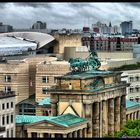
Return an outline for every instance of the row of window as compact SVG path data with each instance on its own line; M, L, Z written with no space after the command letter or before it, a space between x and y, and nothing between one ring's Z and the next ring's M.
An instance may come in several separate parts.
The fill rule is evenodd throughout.
M36 110L35 112L35 106L31 104L27 104L23 103L25 104L19 104L19 114L22 115L35 115Z
M139 102L140 101L140 97L138 96L134 97L136 98L130 97L130 101L134 101Z
M50 78L47 76L43 76L42 79L42 83L49 83L50 82ZM55 76L54 81L54 83L57 83L57 80Z
M9 103L3 103L2 106L2 110L9 109L9 108L13 108L13 102ZM0 109L1 109L1 108L0 107Z
M14 134L14 132L12 128L11 130L11 137L9 134L10 130L7 129L6 134L7 132L7 138L13 138Z
M140 81L140 77L138 76L134 77L129 77L129 81L132 82L136 81Z
M140 87L134 87L136 88L130 87L129 89L130 93L136 92L140 92Z
M9 115L6 116L2 116L2 125L7 125L7 124L10 124L13 123L13 120L14 120L13 114L11 115L11 117L9 117ZM6 122L5 122L6 119ZM12 118L10 119L10 118Z
M49 77L47 76L43 76L42 79L42 83L49 83ZM11 76L10 75L6 75L5 78L5 82L11 82ZM57 82L55 77L54 82L56 83Z

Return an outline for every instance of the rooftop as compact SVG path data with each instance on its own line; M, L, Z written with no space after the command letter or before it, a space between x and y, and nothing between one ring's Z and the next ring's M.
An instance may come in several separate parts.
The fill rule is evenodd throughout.
M38 105L41 105L39 106L44 105L50 105L51 103L51 99L49 98L44 98L44 99L40 101Z
M20 39L12 37L0 37L0 48L9 47L7 48L18 47L31 46L35 46L35 48L38 46L36 45L38 44L34 43Z
M79 72L75 73L69 73L65 75L62 77L61 78L61 79L65 78L63 79L84 79L98 76L105 76L111 74L115 74L115 72L104 70L93 70L91 71L81 72L77 73Z
M139 103L132 101L126 99L126 108L129 109L127 108L132 108L138 106L140 107L140 103Z
M22 115L16 115L16 123L19 124L29 124L42 121L45 120L49 122L54 123L60 125L64 127L68 127L78 124L85 122L87 122L87 119L79 117L80 116L76 116L72 114L68 113L69 114L66 114L58 116L38 116Z
M17 37L18 38L22 38L30 42L34 42L39 43L38 46L38 48L40 48L49 43L53 41L54 40L56 39L54 37L50 35L45 33L35 32L11 32L9 33L4 33L0 34L0 37L13 36Z

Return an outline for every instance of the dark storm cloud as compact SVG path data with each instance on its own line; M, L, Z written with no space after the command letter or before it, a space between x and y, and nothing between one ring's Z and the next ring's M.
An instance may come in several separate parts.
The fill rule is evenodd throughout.
M111 21L113 25L120 25L121 22L127 20L134 20L134 26L139 27L140 18L138 15L136 19L136 13L140 13L139 5L140 7L140 3L87 3L1 3L0 6L0 18L3 23L12 25L16 28L29 28L33 25L32 24L39 20L40 20L47 23L48 28L82 28L82 26L86 25L90 25L93 23L97 23L95 22L100 21L107 24L108 25L110 21Z
M136 2L134 3L129 3L125 4L128 5L134 8L140 8L140 3Z
M51 5L46 3L39 3L35 2L37 3L33 3L27 2L29 3L15 3L15 6L23 6L27 7L40 8L44 7L45 8L50 8L51 10Z
M5 8L6 3L0 3L0 7L1 9Z

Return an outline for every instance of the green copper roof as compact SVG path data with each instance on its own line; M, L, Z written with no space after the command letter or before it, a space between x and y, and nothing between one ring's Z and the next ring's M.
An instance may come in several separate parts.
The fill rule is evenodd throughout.
M39 102L39 105L50 105L51 103L51 99L49 98L45 98Z
M140 106L140 103L134 102L135 101L126 100L126 108L131 108L136 106Z
M87 120L87 119L79 117L80 116L76 116L72 114L67 113L69 114L65 114L60 116L38 116L22 115L16 115L16 123L19 124L28 124L38 122L45 120L46 120L53 123L64 126L64 127L68 127L74 125L79 124L83 122L86 122Z
M62 125L66 127L68 127L74 125L79 124L83 122L87 121L87 119L79 117L80 116L76 116L72 114L68 113L69 114L60 115L62 116L58 116L55 118L53 118L49 121L60 125Z
M45 120L49 120L53 117L47 116L38 116L24 115L16 115L16 123L25 123L23 124L33 123Z

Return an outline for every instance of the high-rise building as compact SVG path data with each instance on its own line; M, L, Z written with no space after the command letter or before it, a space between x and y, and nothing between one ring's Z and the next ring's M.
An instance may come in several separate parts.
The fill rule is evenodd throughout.
M46 29L47 27L46 23L44 21L44 23L40 21L38 21L32 25L32 29Z
M122 32L122 36L123 35L131 34L133 29L133 22L131 21L125 21L120 24Z

